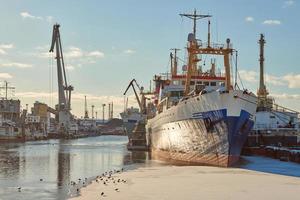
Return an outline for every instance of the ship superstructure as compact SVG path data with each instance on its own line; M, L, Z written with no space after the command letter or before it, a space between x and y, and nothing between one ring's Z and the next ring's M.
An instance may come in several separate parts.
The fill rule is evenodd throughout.
M155 87L154 90L154 100L147 110L148 118L146 126L148 144L151 148L153 156L165 159L196 164L204 164L227 167L232 165L237 162L243 145L253 125L253 115L256 110L256 99L255 95L245 90L238 89L237 84L233 85L231 79L231 68L230 61L233 55L237 51L231 47L230 39L226 39L226 44L216 44L211 42L210 29L210 20L208 20L208 35L206 44L196 37L196 20L206 18L210 19L211 15L198 15L195 10L193 14L182 14L181 16L192 18L194 23L193 32L188 35L187 50L187 63L183 67L183 72L179 75L177 67L178 59L176 54L177 50L171 54L171 76L166 77L159 75L154 76ZM216 73L216 58L217 56L222 58L225 73ZM203 64L207 56L212 56L211 63L211 67L207 72L202 69Z
M141 113L138 108L130 107L131 108L126 108L120 115L123 121L124 129L125 127L125 132L129 135L131 134L137 123L144 119L143 115Z

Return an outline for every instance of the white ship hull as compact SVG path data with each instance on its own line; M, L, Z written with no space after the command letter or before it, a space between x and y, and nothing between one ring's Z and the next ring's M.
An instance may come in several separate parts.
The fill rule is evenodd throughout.
M147 142L151 147L153 155L162 158L191 163L214 165L227 167L233 165L238 159L245 140L253 125L253 116L256 110L256 97L239 90L235 90L228 93L220 93L216 91L196 96L180 102L176 105L164 110L153 118L148 120L146 129L147 131Z

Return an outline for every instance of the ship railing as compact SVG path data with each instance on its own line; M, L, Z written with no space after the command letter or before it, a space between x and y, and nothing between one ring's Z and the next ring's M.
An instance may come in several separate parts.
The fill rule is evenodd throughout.
M198 42L199 47L204 48L208 48L219 49L223 49L227 47L223 44L217 43L210 43L210 44L209 46L207 42ZM231 45L230 43L229 48L232 48L232 44Z
M292 114L296 114L298 117L299 119L300 113L300 112L294 110L281 106L277 104L273 104L272 107L273 110L280 112L288 112Z
M170 80L172 78L172 74L168 72L166 73L161 73L157 76L156 74L154 78L155 81L155 78L160 77L161 80Z
M291 131L299 129L296 127L274 127L274 125L257 124L256 124L253 129L255 131Z

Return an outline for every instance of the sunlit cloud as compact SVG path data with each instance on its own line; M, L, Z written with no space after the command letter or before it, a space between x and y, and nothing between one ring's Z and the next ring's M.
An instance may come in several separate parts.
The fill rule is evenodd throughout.
M295 1L293 0L286 0L288 1L284 1L283 9L284 8L286 8L294 5L295 3Z
M263 23L261 24L268 25L281 25L281 21L280 20L276 20L271 19L263 21Z
M7 54L7 50L10 49L14 48L14 45L11 43L7 43L9 44L0 44L0 55L6 55Z
M9 67L24 68L30 68L34 66L31 64L22 63L16 62L10 62L8 63L4 63L0 64L1 67Z
M52 24L54 20L53 16L47 16L46 19L47 22L51 24Z
M76 68L72 65L66 65L66 69L70 71L72 71Z
M39 16L35 16L31 14L30 13L25 11L26 12L21 12L20 15L23 19L27 19L38 20L43 20L43 18Z
M39 16L35 16L30 13L26 11L22 12L21 11L20 15L23 19L27 19L36 20L45 21L51 24L53 24L54 20L54 17L52 16L45 16L43 17Z
M239 75L240 75L242 80L245 81L252 83L257 83L258 75L259 74L255 71L251 71L241 70L239 71Z
M10 79L14 77L10 74L8 73L0 73L0 78L3 79Z
M7 44L0 44L0 48L3 49L10 49L14 48L14 45L11 43Z
M124 53L127 54L132 54L136 53L136 51L131 49L124 50Z
M73 93L72 94L72 113L79 117L84 115L83 110L83 109L85 97L86 96L88 104L88 108L90 108L89 104L90 105L95 105L95 111L102 111L102 104L107 104L113 102L114 106L114 117L119 117L119 113L123 112L125 104L126 99L128 98L128 107L138 107L137 102L134 95L125 96L121 95L98 95L85 93L75 92ZM36 92L30 91L28 92L19 92L15 94L16 97L30 102L37 101L44 102L50 105L49 99L52 98L54 102L53 102L55 105L58 100L58 96L56 91L51 93L49 92L42 91L40 92Z
M65 57L72 58L78 58L83 56L84 54L83 52L80 48L76 47L72 47L74 46L70 47L69 48L68 50L65 54L64 52Z
M245 18L245 21L248 22L254 22L254 18L250 16L249 16Z
M282 79L288 83L288 87L291 88L300 88L300 74L290 74L283 76L283 78Z
M91 51L93 52L89 52L88 55L88 56L101 58L104 57L104 53L99 51Z
M272 85L275 86L286 86L291 89L298 88L300 88L300 74L289 74L281 76L276 76L268 74L266 74L265 77L266 84ZM255 71L249 70L251 71L244 70L240 70L239 73L241 77L242 80L250 83L254 83L257 84L259 80L259 73Z
M300 100L300 94L288 94L284 93L280 94L272 94L274 93L270 94L270 96L275 97L277 99L284 99L289 100L293 99L296 100Z

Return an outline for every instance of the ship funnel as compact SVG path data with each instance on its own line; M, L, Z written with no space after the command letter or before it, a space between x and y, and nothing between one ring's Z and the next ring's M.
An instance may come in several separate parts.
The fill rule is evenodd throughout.
M189 33L188 38L188 42L196 42L196 39L194 34L193 33Z

